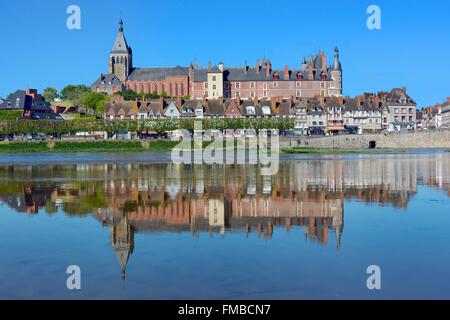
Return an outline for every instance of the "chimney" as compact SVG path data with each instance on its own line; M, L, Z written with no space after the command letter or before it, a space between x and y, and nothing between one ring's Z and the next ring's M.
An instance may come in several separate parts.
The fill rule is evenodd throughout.
M182 98L181 96L177 96L177 106L181 111L182 103Z
M270 77L271 71L271 65L270 61L271 60L267 61L266 66L266 77Z
M407 95L407 88L406 87L402 87L402 89L401 89L405 95L406 93Z
M210 60L208 63L208 72L211 71L212 67L212 64Z
M338 99L338 101L341 106L344 105L344 100L343 96L339 96Z
M246 62L245 60L244 65L244 73L247 74L248 70L247 60Z
M361 106L361 97L359 96L358 95L355 99L355 103L358 108Z
M100 79L102 82L104 78L102 73L100 73Z
M314 71L312 67L310 66L308 69L308 78L309 80L313 80L314 78Z
M256 67L256 72L259 74L261 70L260 67L260 61L258 58L256 62L256 66L255 69Z
M289 67L286 65L284 69L284 78L285 80L289 80L290 76L289 78Z

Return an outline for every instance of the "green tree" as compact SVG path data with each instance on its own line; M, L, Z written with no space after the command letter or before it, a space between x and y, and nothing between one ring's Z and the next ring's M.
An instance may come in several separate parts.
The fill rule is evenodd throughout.
M84 94L91 91L90 88L84 85L68 85L62 90L61 91L61 98L64 100L70 100L73 104L78 106L82 105L83 97L84 99Z
M43 94L44 99L48 102L51 102L55 100L58 96L58 92L55 88L49 87L48 87L44 89Z
M83 97L81 105L86 108L89 109L93 110L96 114L102 114L104 111L104 106L107 101L108 101L107 96L101 93L93 92L87 92L83 94Z

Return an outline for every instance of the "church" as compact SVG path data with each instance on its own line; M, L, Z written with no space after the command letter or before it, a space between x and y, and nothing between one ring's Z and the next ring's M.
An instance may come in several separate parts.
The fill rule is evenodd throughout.
M342 97L342 66L340 62L338 47L335 49L333 62L329 65L325 54L322 50L318 54L303 59L300 67L291 69L288 65L281 70L273 69L270 59L258 60L254 66L250 66L246 63L240 67L228 67L222 62L214 65L210 62L206 68L202 68L197 65L154 68L137 68L133 66L133 52L126 40L124 32L124 26L122 18L119 22L118 35L108 59L108 74L102 74L91 87L94 92L101 92L109 95L128 89L140 93L153 93L161 96L178 97L189 97L193 99L231 99L254 100L269 100L273 98L290 99L311 98L320 96L325 97Z

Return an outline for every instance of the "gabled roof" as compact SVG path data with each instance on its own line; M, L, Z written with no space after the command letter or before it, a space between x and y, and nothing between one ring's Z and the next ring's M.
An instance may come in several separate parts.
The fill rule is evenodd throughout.
M121 81L113 74L104 74L106 75L101 74L101 75L92 85L92 87L96 86L109 85L115 85L119 86L122 85Z
M126 116L136 115L138 112L138 107L136 102L132 101L112 101L114 102L107 103L105 106L105 114L109 116L112 115L128 115Z
M149 113L155 115L160 115L163 113L163 109L159 100L150 100L152 101L148 101L142 102L140 104L139 111L137 112L142 113Z
M242 113L240 106L239 107L236 99L232 99L228 101L227 101L225 105L225 111L224 113L228 115L232 114L237 115L241 115Z
M288 100L289 101L284 101L278 104L277 109L277 113L282 116L286 116L291 114L291 112L292 102Z
M387 102L391 105L395 106L399 105L414 106L418 105L416 103L403 89L396 88L392 90L388 94L387 98Z

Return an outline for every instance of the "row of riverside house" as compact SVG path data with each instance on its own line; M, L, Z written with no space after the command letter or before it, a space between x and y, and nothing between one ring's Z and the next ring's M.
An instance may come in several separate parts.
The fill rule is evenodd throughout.
M439 103L433 106L427 107L422 110L422 117L420 125L424 129L435 129L446 128L446 129L450 128L450 97L448 97L446 101L442 103Z
M397 88L387 92L382 92L375 94L366 93L355 98L343 97L325 97L321 96L314 98L291 99L273 98L269 100L216 99L212 100L189 100L185 101L181 98L169 99L125 101L122 97L116 96L105 107L105 118L110 120L121 119L193 118L287 118L294 119L296 135L311 135L322 134L335 135L343 133L374 133L384 131L390 132L412 130L416 130L416 103L406 92L406 88Z

